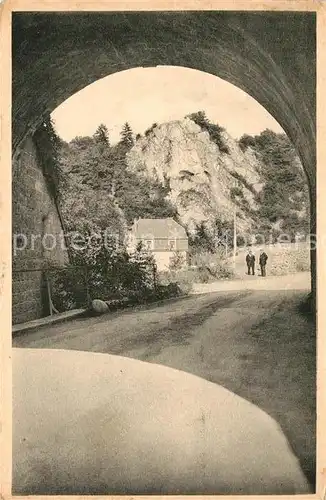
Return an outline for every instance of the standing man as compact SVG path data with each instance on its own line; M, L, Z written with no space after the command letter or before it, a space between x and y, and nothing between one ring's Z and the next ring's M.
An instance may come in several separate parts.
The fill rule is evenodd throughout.
M268 258L267 254L261 249L260 252L259 263L261 270L261 276L266 276L266 265Z
M252 269L252 274L255 275L255 257L252 252L250 249L246 257L246 261L248 269L248 275L250 275Z

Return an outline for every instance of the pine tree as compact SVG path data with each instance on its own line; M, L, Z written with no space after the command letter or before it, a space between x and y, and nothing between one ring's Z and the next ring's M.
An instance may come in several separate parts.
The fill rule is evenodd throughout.
M93 137L97 143L103 145L110 146L108 129L105 124L100 124L96 130Z
M132 130L128 122L126 122L123 127L120 136L121 134L121 143L128 148L130 148L134 145L134 141L133 134Z

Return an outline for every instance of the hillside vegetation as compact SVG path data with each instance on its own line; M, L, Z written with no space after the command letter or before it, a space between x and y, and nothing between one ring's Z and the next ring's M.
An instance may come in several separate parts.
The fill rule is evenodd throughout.
M101 287L116 298L126 293L127 288L143 290L145 296L157 283L151 258L140 247L135 255L128 256L124 242L129 229L136 218L159 218L172 217L185 227L189 237L191 262L200 270L200 276L194 275L192 279L209 280L230 277L233 272L222 262L233 249L233 219L236 212L238 246L255 242L254 234L263 235L267 241L276 241L280 233L286 233L292 241L298 233L308 234L309 207L307 183L298 157L287 136L267 130L254 137L245 135L238 141L231 137L224 128L209 121L203 111L189 114L183 119L160 124L153 124L143 135L134 133L128 123L123 126L119 143L111 145L107 127L101 123L91 137L75 137L69 144L63 141L57 136L51 119L45 121L35 135L48 183L60 207L66 231L70 233L76 231L86 236L106 234L112 241L105 251L93 243L81 249L70 249L70 260L73 265L86 265L92 268L90 288L99 296ZM70 277L58 287L68 288L74 280ZM69 299L71 303L76 303L73 289ZM132 284L127 275L133 275ZM118 267L121 278L116 277ZM120 243L116 247L117 235Z
M69 143L60 142L59 159L62 181L60 185L61 205L68 229L91 227L109 228L113 232L126 232L135 218L146 217L174 217L187 229L193 248L201 247L214 252L224 237L232 247L233 215L236 208L239 239L258 233L274 240L282 233L287 233L293 240L297 233L307 234L309 230L309 205L307 182L299 159L287 136L266 130L256 137L245 135L237 142L221 126L210 123L203 112L197 112L177 121L153 125L142 135L135 135L127 123L121 132L121 141L111 146L106 126L100 125L92 137L77 137Z

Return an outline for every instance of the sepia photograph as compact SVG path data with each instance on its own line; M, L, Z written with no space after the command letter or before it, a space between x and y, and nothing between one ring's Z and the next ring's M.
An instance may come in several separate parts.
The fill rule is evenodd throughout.
M41 11L15 11L11 17L12 117L11 121L12 287L12 495L309 495L316 494L317 299L316 158L316 54L317 12L310 10L198 10Z

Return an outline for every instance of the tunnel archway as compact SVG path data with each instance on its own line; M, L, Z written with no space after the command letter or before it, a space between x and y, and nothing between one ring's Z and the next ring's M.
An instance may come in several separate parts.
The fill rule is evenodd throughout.
M193 68L218 76L245 91L260 103L280 124L296 146L306 170L310 183L314 185L312 160L315 156L315 18L314 13L243 13L223 12L169 13L154 13L74 14L66 13L38 14L15 13L13 21L13 145L15 150L25 135L39 124L45 112L50 112L70 96L96 80L113 73L137 66L171 65Z
M14 13L13 21L13 155L19 153L24 141L37 129L44 117L69 97L91 83L105 76L137 66L155 66L159 65L182 66L200 70L217 76L245 91L264 107L279 123L292 141L301 159L309 183L311 206L311 233L316 232L315 194L316 188L315 115L315 13L289 12L208 12L78 13ZM315 291L315 252L311 251L312 287Z

